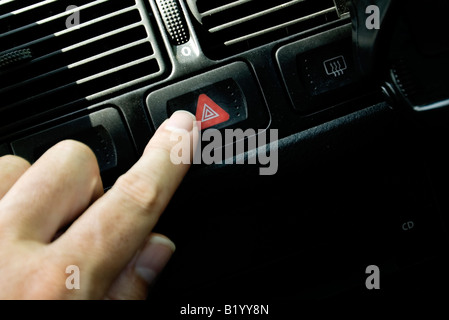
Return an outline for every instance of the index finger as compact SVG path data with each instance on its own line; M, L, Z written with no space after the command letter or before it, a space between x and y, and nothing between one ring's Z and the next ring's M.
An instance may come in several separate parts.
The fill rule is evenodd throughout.
M31 166L29 162L22 158L15 156L11 155L8 155L0 157L0 182L1 180L0 187L0 201L4 196L16 182L23 173Z
M53 245L60 246L63 251L72 253L72 258L80 260L71 263L82 263L83 267L93 277L100 275L103 287L100 291L105 290L126 265L148 236L189 168L189 163L174 164L170 155L177 144L189 151L192 158L198 134L195 117L188 112L175 112L170 119L163 123L150 141L142 157L129 171L119 178L114 186L102 197L95 202ZM181 142L176 139L183 132Z

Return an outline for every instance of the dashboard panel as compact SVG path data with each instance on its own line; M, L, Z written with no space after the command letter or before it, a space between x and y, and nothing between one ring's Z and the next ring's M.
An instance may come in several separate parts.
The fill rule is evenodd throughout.
M15 154L34 162L46 149L58 141L70 138L85 142L97 155L106 190L135 162L158 127L173 111L183 109L194 113L204 126L224 133L230 129L254 130L227 143L218 144L215 149L232 148L231 159L194 165L155 229L173 238L178 250L149 295L154 307L168 299L177 303L200 301L214 303L250 299L259 303L356 297L407 297L437 292L448 281L445 262L448 253L447 232L447 156L444 151L448 136L446 108L438 108L425 114L418 113L396 99L388 78L388 65L368 74L358 67L359 52L354 48L354 22L351 18L351 2L331 0L287 0L265 1L238 0L104 0L0 1L0 155ZM250 146L251 137L276 131L267 150L278 161L275 175L260 175L261 164L254 160L266 151L265 145ZM366 267L376 265L381 271L381 290L368 290ZM244 148L236 148L240 140Z

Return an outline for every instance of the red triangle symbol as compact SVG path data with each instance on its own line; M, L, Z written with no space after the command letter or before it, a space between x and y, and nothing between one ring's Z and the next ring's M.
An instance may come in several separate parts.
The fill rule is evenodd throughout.
M201 94L198 99L197 109L196 112L196 117L197 121L201 122L201 129L205 129L224 122L230 119L230 115L219 106L210 98L205 94Z

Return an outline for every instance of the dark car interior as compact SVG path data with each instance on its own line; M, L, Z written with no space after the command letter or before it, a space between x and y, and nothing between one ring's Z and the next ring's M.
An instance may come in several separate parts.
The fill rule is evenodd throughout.
M154 230L172 238L178 249L150 293L147 301L157 307L159 303L262 303L361 297L403 299L433 295L447 297L449 247L447 229L449 218L449 43L447 19L449 1L431 0L421 3L386 0L268 0L0 0L0 155L15 154L33 162L58 141L71 138L86 143L96 154L106 190L137 161L155 130L177 109L198 113L199 101L220 106L229 117L210 126L223 133L228 129L254 129L257 135L276 129L277 139L252 149L245 136L245 151L235 147L238 141L215 148L233 150L231 161L194 164ZM265 150L278 158L276 174L260 175L262 164L252 161ZM380 289L369 289L365 284L370 264L380 269ZM201 116L219 117L210 107Z

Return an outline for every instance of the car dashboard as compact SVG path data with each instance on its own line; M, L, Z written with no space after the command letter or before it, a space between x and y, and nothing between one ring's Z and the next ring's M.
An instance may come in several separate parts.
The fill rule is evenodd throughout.
M155 130L176 110L190 110L202 124L203 133L212 128L218 134L241 133L214 145L213 161L197 161L192 167L155 229L167 235L178 245L175 254L147 298L155 307L168 301L179 306L189 304L229 304L251 302L257 304L311 300L325 301L336 298L399 299L440 293L448 283L446 259L449 251L446 226L448 219L448 157L444 147L448 144L447 77L438 74L441 64L415 72L423 64L410 62L414 51L408 49L404 59L399 39L406 39L404 26L389 29L392 21L398 20L404 10L393 11L389 24L381 25L379 31L392 29L393 41L384 34L368 47L357 36L374 30L356 24L356 13L368 20L372 11L360 11L356 1L320 0L69 0L1 0L0 5L0 155L14 154L34 162L50 147L63 139L75 139L88 145L96 154L106 190L137 161ZM447 57L447 41L436 30L435 42L422 44L419 48L437 48L431 54ZM430 91L419 91L418 72L439 79ZM367 267L375 265L380 271L380 289L369 288ZM394 1L377 1L381 9ZM442 11L429 5L429 15ZM447 68L447 59L442 59L442 69ZM378 48L373 54L366 48ZM366 64L368 58L377 63Z

